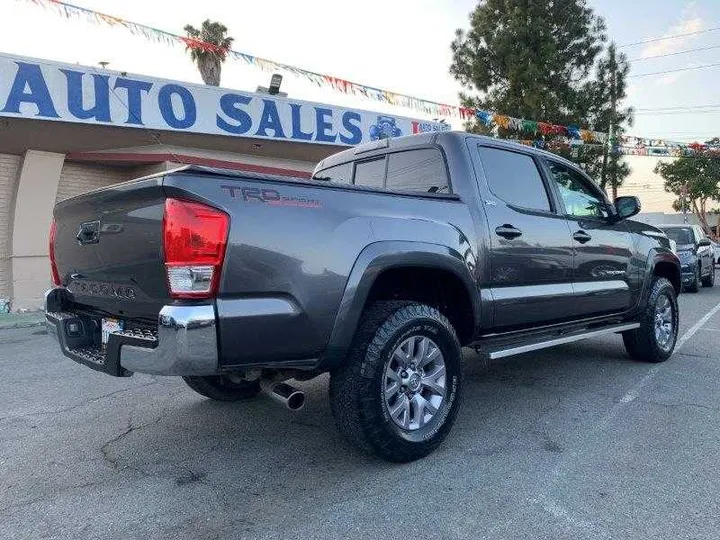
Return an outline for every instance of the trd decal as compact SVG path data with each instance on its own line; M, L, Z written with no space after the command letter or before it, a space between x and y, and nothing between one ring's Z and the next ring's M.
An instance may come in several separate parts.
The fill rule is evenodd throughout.
M271 206L299 207L308 208L322 208L322 201L315 199L310 199L303 197L295 197L283 196L277 189L250 187L244 186L222 185L220 187L228 193L231 198L241 198L244 202L253 203L262 203Z

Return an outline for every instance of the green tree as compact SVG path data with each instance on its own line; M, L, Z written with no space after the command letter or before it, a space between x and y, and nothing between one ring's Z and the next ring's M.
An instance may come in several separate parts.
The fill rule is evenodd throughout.
M475 95L462 92L460 96L463 106L487 109L529 119L543 120L559 124L578 124L588 116L590 105L583 93L586 81L605 40L605 25L603 19L595 15L585 0L528 1L524 0L481 0L470 16L470 30L459 29L451 46L453 60L449 72ZM476 122L472 122L469 129L483 132Z
M206 19L199 30L191 25L186 25L184 29L189 39L198 41L202 43L188 43L186 49L190 54L192 61L196 64L205 84L215 86L220 86L222 64L225 60L233 42L233 38L227 36L227 27L219 22L212 22ZM204 44L210 44L209 48Z
M707 219L708 201L720 201L720 159L712 157L681 157L671 162L659 162L654 169L664 180L664 187L666 191L673 194L677 197L673 204L673 208L678 211L690 210L698 219L706 233L711 233L711 228Z
M587 93L591 98L588 117L589 124L594 130L609 133L611 138L611 143L603 148L600 170L597 178L603 190L610 186L613 199L617 197L617 189L632 171L619 152L612 150L613 140L617 140L623 135L626 125L632 125L634 112L631 107L621 108L620 103L627 97L627 77L630 67L625 54L617 52L615 43L611 43L606 52L598 61L595 79L586 84Z

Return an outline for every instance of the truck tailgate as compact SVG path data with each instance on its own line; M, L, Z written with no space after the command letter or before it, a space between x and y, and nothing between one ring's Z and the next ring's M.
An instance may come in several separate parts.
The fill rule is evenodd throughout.
M56 262L60 279L67 286L72 302L120 317L156 320L161 306L166 303L169 297L163 260L162 225L165 198L161 176L122 184L74 198L56 205L54 216L56 224L55 243Z

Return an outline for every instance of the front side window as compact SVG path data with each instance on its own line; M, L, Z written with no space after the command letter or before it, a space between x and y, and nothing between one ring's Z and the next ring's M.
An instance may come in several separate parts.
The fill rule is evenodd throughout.
M607 205L604 199L598 192L581 174L569 167L553 161L546 161L551 179L556 183L567 214L571 216L603 219L609 217Z
M393 191L405 191L427 193L447 193L449 189L447 174L442 154L436 149L420 149L388 154L386 189Z
M533 158L525 154L493 148L480 146L478 149L490 192L511 205L528 209L543 211L550 211L551 207L545 186Z
M384 157L378 159L360 162L356 162L355 167L354 184L378 189L382 189L384 186L385 174L385 157Z

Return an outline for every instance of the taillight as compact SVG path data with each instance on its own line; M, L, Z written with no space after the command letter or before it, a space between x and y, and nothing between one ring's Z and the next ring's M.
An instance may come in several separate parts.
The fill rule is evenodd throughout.
M57 224L53 218L50 229L49 234L49 255L51 267L51 272L52 280L53 284L57 286L61 285L61 282L57 266L55 254L55 244Z
M199 203L175 199L166 199L163 224L164 254L170 295L175 298L208 298L216 295L222 264L224 258L229 227L229 216L218 209Z

